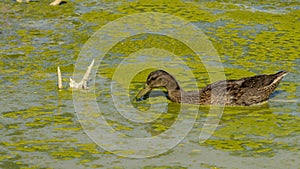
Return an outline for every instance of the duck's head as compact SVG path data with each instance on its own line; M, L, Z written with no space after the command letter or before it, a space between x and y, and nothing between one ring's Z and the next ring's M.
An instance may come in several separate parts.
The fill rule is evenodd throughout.
M136 99L139 100L140 100L142 96L143 96L152 90L153 88L164 87L169 91L170 90L180 90L180 88L175 78L167 72L163 70L157 70L152 72L148 75L145 87L137 94Z

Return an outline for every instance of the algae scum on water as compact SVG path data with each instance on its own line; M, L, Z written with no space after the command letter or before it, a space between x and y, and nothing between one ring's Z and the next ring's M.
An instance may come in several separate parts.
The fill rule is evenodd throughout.
M117 2L105 1L80 0L68 1L64 5L50 8L48 1L42 1L27 3L1 2L0 53L0 105L1 109L0 120L0 132L2 133L0 141L0 168L125 168L136 166L143 168L191 168L195 167L210 168L243 168L239 162L245 164L249 168L277 168L286 167L295 168L299 167L300 149L299 141L300 127L299 104L300 92L300 58L300 2L266 1L247 2L233 1L228 2L220 1L208 2L178 1L122 1ZM87 40L99 29L106 24L127 15L144 12L158 12L171 14L189 21L202 30L212 43L219 55L223 65L226 78L233 79L260 74L270 74L284 69L290 73L284 78L268 103L247 108L239 107L226 107L215 131L209 139L202 143L198 139L206 118L211 117L209 113L210 107L200 107L198 117L192 130L180 144L168 152L149 159L138 160L119 157L105 150L89 139L79 122L73 104L72 91L66 88L57 92L56 81L56 69L59 65L63 74L63 85L67 86L68 79L72 74L81 49ZM111 82L118 66L123 63L123 68L128 69L135 64L143 62L143 57L156 54L138 52L146 49L155 48L173 53L172 55L159 58L154 56L151 61L168 63L183 88L190 90L193 82L186 74L187 67L194 74L199 89L212 82L200 58L184 43L167 36L145 33L126 38L116 44L107 52L101 65L97 71L97 76L105 80L95 82L96 88L95 96L102 109L112 110L105 103L111 99L110 89L98 90ZM144 137L156 136L168 130L176 122L180 105L169 102L163 94L156 92L157 96L140 103L131 102L135 108L146 112L154 105L166 103L168 111L158 115L154 113L149 115L159 118L151 123L141 124L131 122L114 114L103 112L92 114L96 119L104 115L115 132L121 132L133 137L137 136ZM144 83L148 74L154 69L144 69L131 80L125 95L133 98ZM127 88L123 83L128 79L125 70L115 82L120 89ZM202 156L206 150L214 154L213 158ZM129 59L133 52L137 59ZM183 63L186 67L181 67L176 63ZM129 150L123 153L133 154L133 151ZM124 105L128 110L130 105ZM190 110L195 109L191 105ZM122 61L127 58L126 63Z

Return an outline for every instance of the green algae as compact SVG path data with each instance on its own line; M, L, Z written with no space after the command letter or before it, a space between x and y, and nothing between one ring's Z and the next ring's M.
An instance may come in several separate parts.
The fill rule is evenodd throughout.
M20 119L24 120L28 120L28 122L24 124L26 125L24 126L31 127L43 127L51 125L57 126L62 125L72 125L74 124L73 119L74 114L68 113L58 114L54 114L54 112L56 108L54 105L54 109L51 109L52 106L48 106L48 108L40 107L33 107L29 109L19 111L2 113L2 116L6 118ZM12 125L11 123L10 126L17 126L17 124ZM73 130L79 127L75 127L71 129Z
M214 15L207 11L203 10L201 10L201 5L200 5L193 3L186 3L179 1L174 1L170 4L169 1L159 0L161 1L147 1L141 0L139 1L126 3L121 6L118 7L118 11L121 13L125 14L129 14L145 12L153 12L170 13L177 16L181 17L190 21L197 21L201 20L205 21L210 22L216 21L216 17Z
M150 2L143 1L125 2L115 7L116 12L101 10L90 10L77 14L74 3L67 3L60 7L48 7L48 1L38 2L39 3L21 4L1 3L2 12L9 11L2 16L14 18L8 22L0 20L5 26L0 30L13 28L16 33L5 36L6 41L0 45L6 50L1 52L0 69L0 83L8 84L1 90L11 90L13 86L23 84L25 79L30 79L26 85L31 86L42 86L36 90L45 90L53 96L45 96L45 99L56 100L57 96L52 94L56 89L54 79L57 65L61 65L65 78L63 82L67 81L73 70L75 61L82 45L94 32L107 23L128 14L143 12L164 12L176 15L200 25L211 24L208 28L203 26L203 30L211 40L219 53L225 68L225 72L228 79L235 79L262 73L274 73L279 70L285 69L298 76L299 68L297 61L299 57L299 18L300 10L294 10L283 14L251 11L244 7L230 3L213 2L193 3L160 1ZM75 113L60 112L56 105L45 104L40 107L32 106L28 109L1 113L0 120L0 131L10 131L4 136L9 138L9 142L1 141L0 145L8 149L0 157L1 167L12 166L16 168L42 168L38 166L26 166L26 162L17 161L26 153L39 152L48 153L50 158L58 160L79 160L79 163L90 167L89 163L96 159L105 157L96 155L100 154L95 143L82 144L76 139L61 138L57 139L31 138L31 140L17 140L31 131L46 129L50 132L59 133L56 137L63 136L68 132L77 133L82 130L75 117ZM262 108L244 108L236 107L228 108L221 120L221 125L205 145L221 151L227 151L234 155L251 157L268 156L273 156L280 150L299 152L299 145L276 141L275 138L288 138L299 135L299 119L295 111L284 106L270 109ZM105 59L112 57L119 61L131 54L141 49L152 47L168 50L181 58L185 58L185 63L192 69L199 87L203 87L210 82L205 68L191 50L182 43L168 37L153 35L138 35L129 38L115 45ZM161 120L151 124L151 133L156 135L167 130L173 123L176 117L172 112L160 116ZM285 99L299 99L299 81L282 80L278 89L284 91ZM273 6L263 6L263 9L281 8L299 6L298 2L256 1L250 2L258 5L271 4ZM135 91L141 88L150 70L140 72L131 82L129 89ZM112 79L116 64L100 68L99 75ZM184 87L188 89L191 82L182 72L182 68L174 68L178 79L183 82ZM117 121L110 121L116 131L134 131L134 126L129 127L125 124ZM71 100L71 90L64 90L59 92L59 98L64 100ZM153 101L153 103L167 102L165 98L161 97ZM54 28L36 25L49 22ZM46 39L42 45L36 45L35 41ZM157 166L156 168L176 168L175 166ZM251 5L247 2L236 1L240 4ZM96 3L85 2L87 6L92 6ZM22 24L9 25L9 23L21 22ZM29 27L34 23L37 28ZM100 164L93 167L105 167ZM144 168L155 168L154 166L147 166ZM217 168L212 165L205 168ZM175 111L179 107L171 107ZM110 155L109 151L103 154ZM31 18L35 21L28 22ZM128 150L129 154L134 152ZM133 65L128 65L128 69Z
M226 120L226 122L223 122L223 126L217 129L213 134L213 138L206 141L204 144L212 146L217 149L222 150L228 151L234 154L245 156L255 156L260 155L275 156L275 149L289 149L293 147L293 145L289 145L281 142L274 141L273 138L290 137L295 136L299 134L299 126L300 118L291 115L285 114L273 114L272 111L261 109L262 110L247 113L236 110L230 107L230 112L227 112L226 108L222 119Z
M234 19L234 22L218 28L215 35L220 37L220 41L215 41L216 47L221 56L224 55L229 56L235 62L231 62L235 65L242 65L248 69L256 65L254 61L260 64L261 67L266 67L266 61L278 62L278 61L282 60L282 56L290 60L294 59L299 55L299 51L292 47L298 44L299 34L295 31L295 27L299 26L299 22L295 22L298 12L296 11L285 14L275 14L258 12L242 11L229 11L222 14L223 19L227 17L230 19ZM266 28L252 35L250 34L244 33L252 30L246 29L237 29L236 26L243 27L249 26L249 24L254 26L261 24L267 24ZM282 63L272 65L274 69L287 69L293 71L297 71L292 69L296 65L284 65L289 64L293 62L280 62ZM252 65L244 65L249 61ZM245 48L249 55L245 55ZM247 39L240 35L246 35ZM240 45L234 45L235 42ZM242 56L246 57L241 60ZM277 30L273 30L277 28Z
M187 169L187 167L177 166L147 166L143 167L143 169Z
M204 86L203 82L208 83L208 75L204 65L202 63L200 58L194 54L192 50L184 44L175 39L165 36L156 35L148 34L142 34L140 35L133 36L125 40L118 43L108 52L109 54L104 57L103 62L99 68L99 75L109 78L112 78L116 70L117 66L122 59L117 55L120 53L125 57L133 58L129 55L140 50L145 49L162 49L171 52L176 56L168 56L152 57L146 60L152 63L160 62L164 59L169 59L172 57L172 63L169 64L171 68L173 64L173 68L168 69L176 74L176 78L181 80L189 82L191 80L183 73L183 68L176 67L180 58L182 62L190 68L191 68L191 71L196 74L201 72L201 76L196 78L203 81L200 83L198 83L199 86ZM152 69L140 70L131 82L130 86L143 82L151 71L155 70L154 68ZM124 69L132 69L130 68L136 64L123 64L122 67ZM113 57L116 61L113 65L105 62L111 60ZM150 55L145 50L145 53L139 53L135 55ZM126 74L122 75L121 73L120 77L126 78ZM129 61L133 63L140 61L129 60ZM184 87L188 83L183 83ZM124 83L119 81L120 84ZM123 71L122 73L127 73ZM155 53L152 54L155 55Z
M59 148L58 151L55 151L50 154L55 158L63 159L64 160L68 160L74 158L79 158L84 154L83 152L79 152L77 151L73 148Z
M82 144L78 144L75 146L77 146L79 150L84 151L91 154L99 154L99 151L97 149L97 145L93 143L86 143Z
M2 142L1 144L6 146L9 147L15 147L14 150L14 151L19 152L39 152L37 151L44 152L51 152L59 147L57 144L62 143L69 142L73 142L76 140L66 140L68 139L61 140L54 139L50 140L25 140L17 142ZM54 155L56 155L54 151ZM13 157L8 157L11 158ZM18 152L17 154L19 154Z

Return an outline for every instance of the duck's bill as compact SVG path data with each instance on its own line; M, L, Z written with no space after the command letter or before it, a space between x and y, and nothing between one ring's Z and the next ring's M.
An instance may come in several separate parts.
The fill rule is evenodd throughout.
M152 90L149 86L145 86L136 96L136 100L138 101L141 100L142 97L146 94Z

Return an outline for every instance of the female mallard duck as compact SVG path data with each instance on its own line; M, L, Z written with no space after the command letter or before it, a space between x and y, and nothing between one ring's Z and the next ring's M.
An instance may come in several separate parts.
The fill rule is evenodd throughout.
M162 87L166 88L168 93L168 97L171 101L179 103L185 103L205 105L236 105L247 106L265 101L266 101L278 85L281 80L287 73L287 71L281 71L275 74L267 75L259 75L251 77L248 77L237 80L222 80L206 86L206 87L199 91L190 91L186 92L180 87L175 78L164 70L157 70L150 73L147 79L145 88L139 92L136 98L138 100L154 88Z

